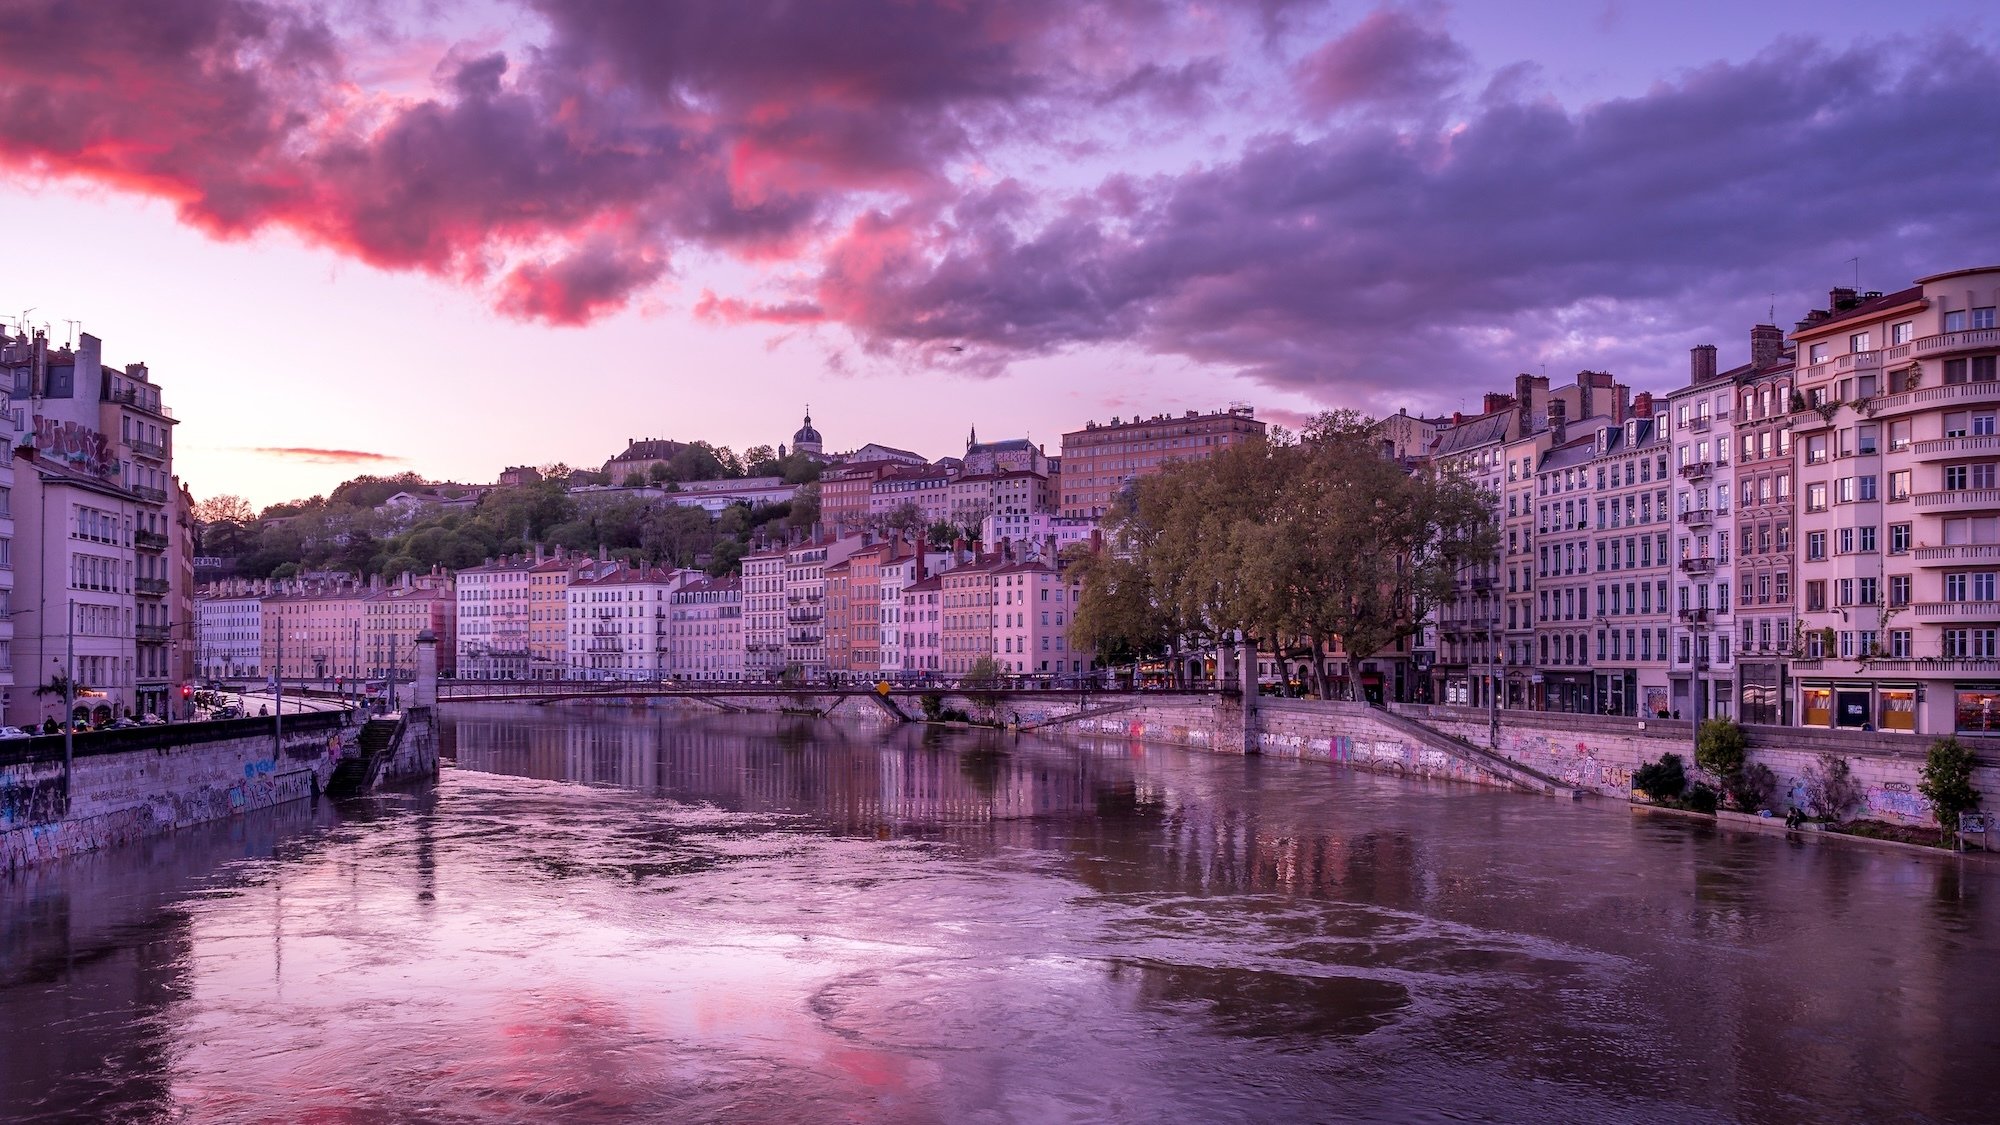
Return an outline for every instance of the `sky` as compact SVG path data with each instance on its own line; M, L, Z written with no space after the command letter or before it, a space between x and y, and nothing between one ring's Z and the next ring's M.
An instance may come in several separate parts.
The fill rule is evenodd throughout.
M967 431L1047 442L1091 420L1247 403L1282 425L1328 408L1449 413L1527 373L1609 370L1640 390L1685 379L1688 347L1716 342L1725 364L1744 360L1751 323L1791 324L1840 284L1894 290L1927 273L2000 262L2000 9L1954 0L1895 10L1855 3L1313 3L1306 0L683 0L422 1L8 0L0 5L0 316L103 338L108 363L147 362L179 419L177 467L197 497L237 493L261 504L318 493L359 472L487 482L510 463L597 465L638 437L701 439L737 448L788 441L808 405L830 451L878 441L938 457L961 452Z

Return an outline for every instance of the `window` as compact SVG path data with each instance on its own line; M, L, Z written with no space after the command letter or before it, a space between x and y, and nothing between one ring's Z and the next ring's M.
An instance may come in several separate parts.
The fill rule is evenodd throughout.
M1850 353L1861 353L1871 350L1871 333L1865 332L1850 334L1849 343Z
M1816 343L1809 346L1808 363L1815 364L1825 362L1830 356L1830 345L1826 343Z
M1818 512L1827 510L1828 485L1824 482L1814 482L1806 486L1805 495L1805 509L1810 512Z
M1877 528L1870 526L1864 526L1856 529L1857 535L1857 550L1864 553L1871 553L1877 551Z
M1976 329L1990 329L1996 327L1996 308L1992 306L1971 309L1971 328Z
M1901 554L1906 553L1911 549L1912 537L1912 525L1908 523L1889 524L1888 530L1889 554Z
M1905 500L1910 497L1913 477L1912 470L1905 469L1889 472L1888 477L1889 499L1894 500Z
M1856 452L1860 455L1871 455L1877 453L1878 435L1878 426L1872 424L1857 426L1856 435L1857 445Z
M1904 321L1892 325L1890 331L1890 342L1892 346L1908 343L1914 338L1914 321Z
M1806 558L1810 561L1824 560L1827 556L1827 531L1813 531L1806 534Z

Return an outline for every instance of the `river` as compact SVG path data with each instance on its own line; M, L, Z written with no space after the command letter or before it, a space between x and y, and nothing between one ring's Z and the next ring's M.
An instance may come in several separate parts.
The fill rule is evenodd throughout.
M398 1121L1991 1121L2000 1115L2000 873L1943 859L1739 835L1598 801L1584 805L1284 760L1211 756L1089 736L1064 740L755 716L494 706L450 708L442 745L457 756L434 786L333 808L302 803L0 880L0 1117L7 1120Z

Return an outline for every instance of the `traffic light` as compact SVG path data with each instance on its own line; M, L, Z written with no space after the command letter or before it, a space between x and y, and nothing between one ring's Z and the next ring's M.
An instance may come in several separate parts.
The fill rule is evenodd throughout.
M184 683L181 687L181 696L184 702L190 699L193 691L192 686Z

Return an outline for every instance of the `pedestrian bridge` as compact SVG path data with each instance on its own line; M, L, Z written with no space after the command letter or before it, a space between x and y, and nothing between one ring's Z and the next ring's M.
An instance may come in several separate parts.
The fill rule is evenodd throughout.
M977 688L955 683L892 683L886 692L871 683L791 685L737 681L438 681L438 703L552 703L569 699L794 699L798 697L886 697L909 699L935 694L951 697L1001 697L1005 699L1045 699L1075 703L1080 699L1159 699L1163 697L1209 697L1215 693L1177 689L1142 689L1135 691L1097 687L1057 687L1045 681Z

